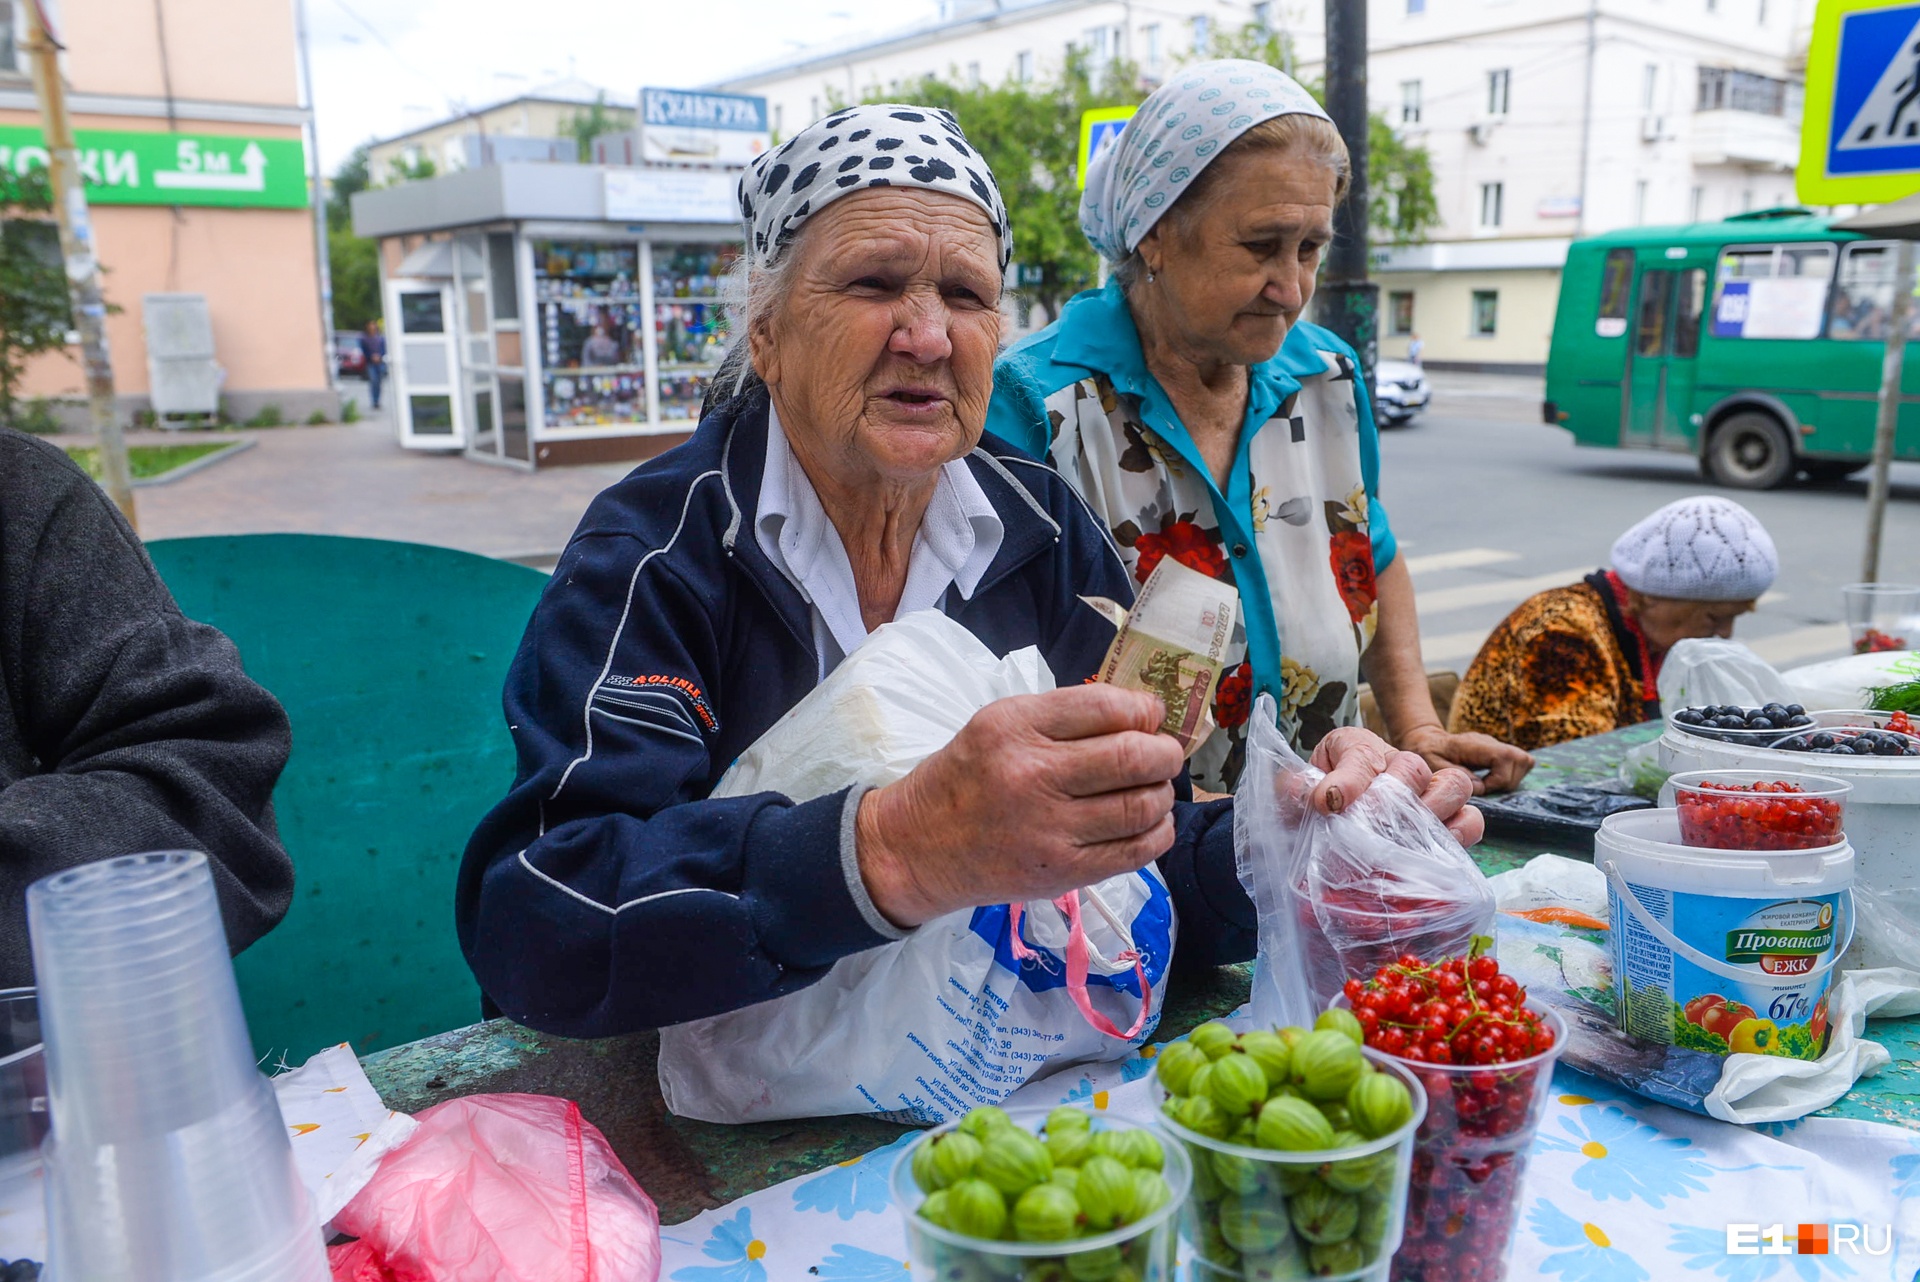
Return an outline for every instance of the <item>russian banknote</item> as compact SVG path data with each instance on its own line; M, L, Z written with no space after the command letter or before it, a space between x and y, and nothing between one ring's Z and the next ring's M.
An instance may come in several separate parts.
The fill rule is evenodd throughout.
M1189 756L1215 727L1209 710L1240 607L1236 588L1166 557L1160 560L1130 609L1106 598L1082 597L1119 629L1096 679L1123 687L1148 691L1161 697L1167 711L1161 730L1175 737Z

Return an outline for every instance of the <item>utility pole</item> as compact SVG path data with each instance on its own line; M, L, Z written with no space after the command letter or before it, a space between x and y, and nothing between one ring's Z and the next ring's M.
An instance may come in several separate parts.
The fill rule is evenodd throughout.
M1362 366L1356 373L1372 396L1378 349L1378 286L1369 280L1368 185L1367 4L1353 0L1326 0L1326 106L1349 152L1353 177L1347 196L1335 211L1333 242L1326 257L1323 282L1318 291L1317 320L1352 345Z
M1892 306L1884 352L1868 498L1868 517L1862 575L1863 582L1878 582L1882 539L1901 396L1903 366L1914 291L1915 241L1903 237L1898 240L1895 257Z
M91 224L58 61L60 49L41 0L27 0L28 39L23 46L31 57L32 75L41 115L52 196L74 320L80 335L85 377L105 490L138 532L126 443L116 411L113 374L105 325L106 315Z
M330 265L330 239L327 218L327 203L318 145L316 105L309 59L309 40L305 0L296 0L295 10L300 71L308 120L306 127L316 243L316 275L319 297L323 365L329 390L337 396L340 390L333 336L333 304Z

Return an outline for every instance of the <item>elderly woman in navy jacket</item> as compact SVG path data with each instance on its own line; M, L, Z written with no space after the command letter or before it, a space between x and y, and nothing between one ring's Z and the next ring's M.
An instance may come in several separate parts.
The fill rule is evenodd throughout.
M837 961L963 907L1049 898L1159 860L1182 926L1180 954L1214 962L1251 956L1256 922L1234 872L1230 803L1190 804L1178 745L1155 732L1163 712L1151 695L1089 683L1113 634L1081 594L1131 599L1130 580L1102 531L1054 471L983 434L1002 322L998 304L1012 243L994 178L945 111L880 104L837 112L761 158L740 184L750 276L740 334L750 363L684 446L640 468L595 500L559 563L510 672L504 705L520 758L516 783L471 839L458 889L459 938L483 990L507 1016L573 1037L615 1034L710 1016L782 995L816 981ZM925 608L939 608L998 653L1037 644L1062 688L988 705L950 743L897 783L795 803L777 794L710 798L725 768L877 626ZM1479 831L1465 774L1440 775L1361 730L1340 730L1321 746L1321 805L1336 809L1384 770L1401 775L1469 840Z

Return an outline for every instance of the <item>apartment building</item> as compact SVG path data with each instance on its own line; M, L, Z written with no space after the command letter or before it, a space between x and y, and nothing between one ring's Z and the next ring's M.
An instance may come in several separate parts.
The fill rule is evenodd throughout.
M1544 364L1565 249L1573 238L1627 225L1705 220L1792 201L1803 62L1814 0L1369 0L1369 100L1407 138L1427 148L1435 173L1440 218L1423 245L1375 248L1376 273L1382 288L1382 354L1402 355L1417 332L1429 365L1522 370ZM1319 77L1324 63L1323 6L1292 0L950 0L938 19L913 28L810 51L728 77L714 87L767 96L774 130L788 132L824 112L834 97L849 100L930 74L987 82L1044 79L1057 73L1070 46L1096 60L1123 56L1138 65L1148 88L1184 60L1204 55L1213 33L1259 23L1287 34L1302 79Z
M66 51L61 55L110 313L107 325L120 408L129 415L147 406L150 387L144 322L150 294L204 296L226 412L243 419L272 404L289 420L339 408L330 382L328 333L322 318L313 214L292 0L93 0L86 4L49 5ZM0 162L22 172L46 162L38 112L22 42L27 31L19 0L0 0ZM30 364L23 395L79 399L85 389L76 346L65 353L47 353Z
M634 111L632 93L609 91L572 76L495 103L441 119L368 144L369 171L376 185L430 167L433 173L450 173L488 163L576 159L579 145L570 132L574 120L588 115L599 102L608 118L607 131L632 127Z

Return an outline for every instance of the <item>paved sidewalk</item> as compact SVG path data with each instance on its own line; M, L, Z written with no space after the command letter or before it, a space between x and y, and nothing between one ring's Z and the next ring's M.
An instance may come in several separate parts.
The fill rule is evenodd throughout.
M349 425L244 431L231 434L255 439L255 447L171 483L139 487L135 493L141 535L147 539L219 534L301 532L388 539L436 545L546 566L558 555L592 497L631 470L626 464L561 467L530 473L453 456L401 450L384 419ZM225 439L202 433L130 433L132 443ZM57 437L59 444L90 444L88 437Z

